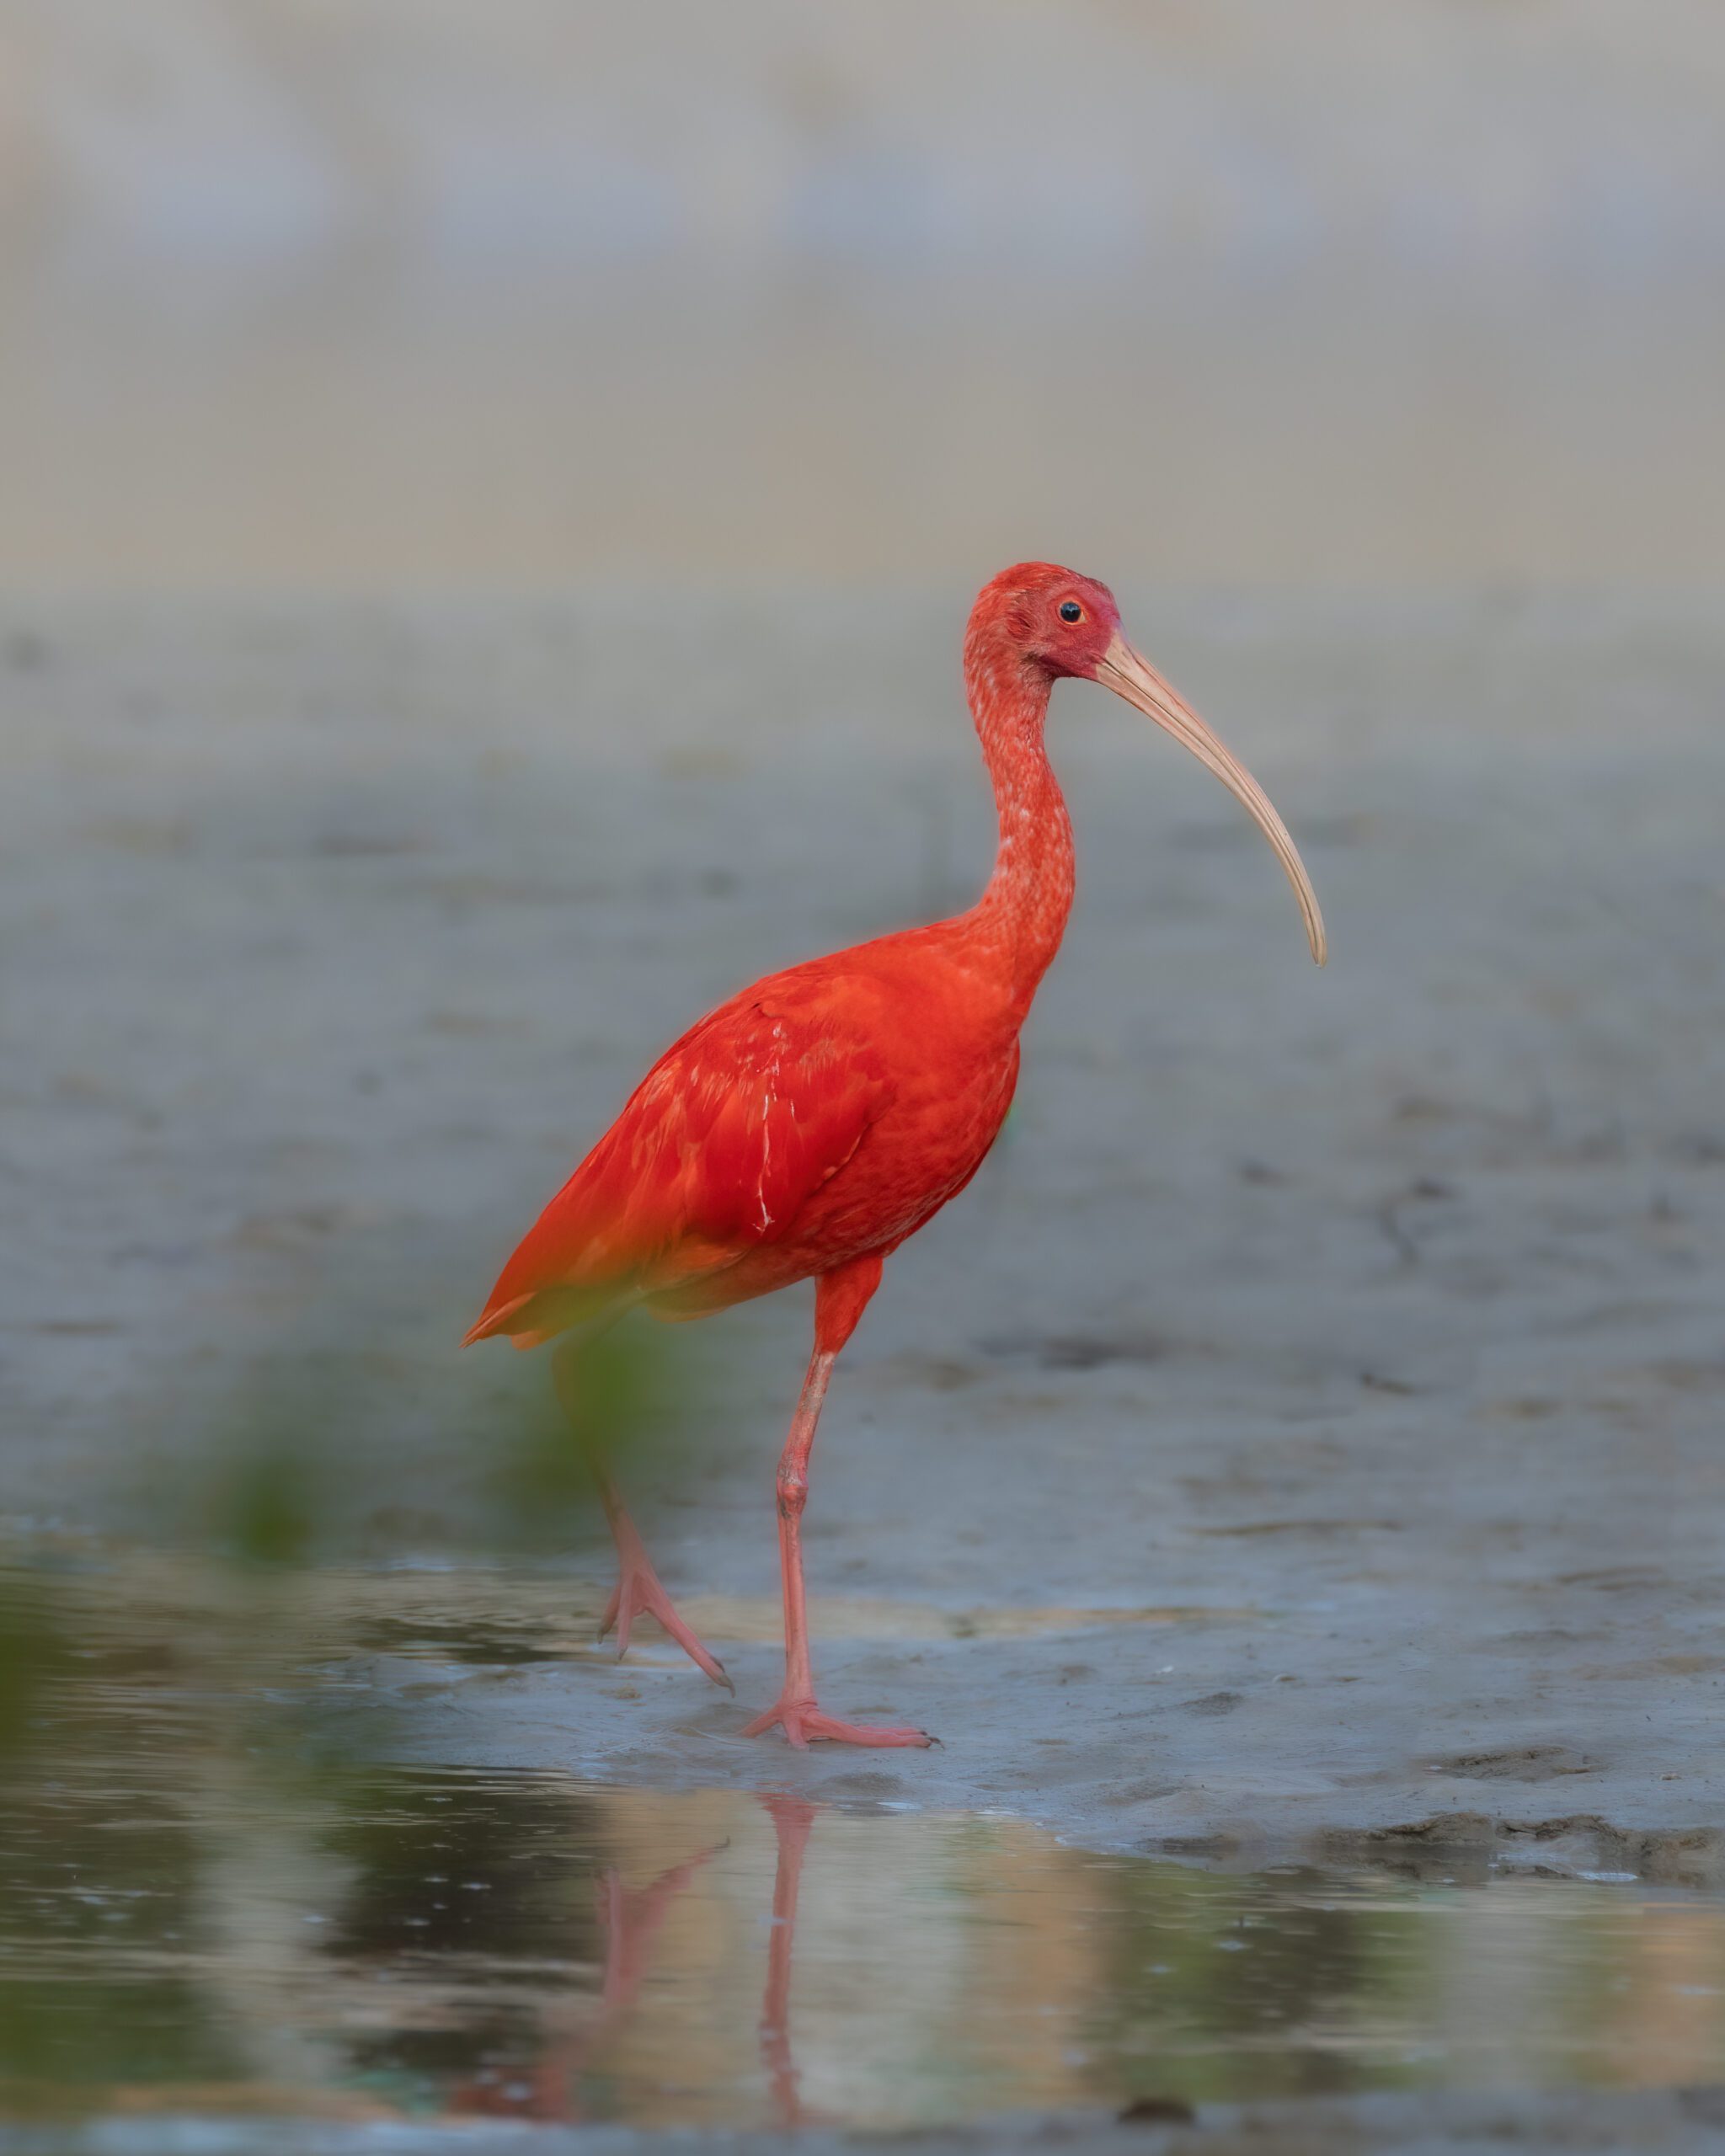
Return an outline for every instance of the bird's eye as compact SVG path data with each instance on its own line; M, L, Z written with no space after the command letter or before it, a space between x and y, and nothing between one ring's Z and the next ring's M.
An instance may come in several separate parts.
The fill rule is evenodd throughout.
M1076 600L1068 600L1061 604L1059 609L1060 617L1065 622L1075 623L1083 619L1083 610Z

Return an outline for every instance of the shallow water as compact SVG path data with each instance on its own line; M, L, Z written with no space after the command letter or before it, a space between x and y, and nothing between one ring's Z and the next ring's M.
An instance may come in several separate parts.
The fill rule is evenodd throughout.
M484 1614L428 1608L435 1582L343 1580L84 1568L0 1577L0 2111L12 2118L95 2111L302 2111L347 2118L470 2116L713 2124L939 2122L1005 2111L1422 2086L1683 2082L1713 2077L1725 2043L1725 1902L1631 1880L1279 1869L1235 1874L1076 1849L1008 1817L827 1806L792 1795L660 1791L380 1761L388 1726L373 1721L342 1659L382 1625L476 1662L539 1652L529 1591L512 1624L505 1587Z

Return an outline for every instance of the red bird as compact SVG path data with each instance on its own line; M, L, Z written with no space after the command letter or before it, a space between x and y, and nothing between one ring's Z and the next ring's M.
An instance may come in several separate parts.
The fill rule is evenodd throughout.
M879 1283L884 1259L971 1181L1000 1130L1017 1085L1020 1031L1067 922L1074 890L1072 830L1043 739L1051 686L1062 677L1102 682L1187 746L1238 796L1270 841L1295 890L1314 958L1324 963L1325 933L1313 889L1285 826L1254 780L1180 697L1122 638L1116 602L1102 584L1050 563L1021 563L985 585L970 615L963 653L967 694L996 797L1000 837L993 874L977 904L953 919L887 936L765 978L706 1016L666 1050L511 1257L467 1341L508 1333L521 1348L639 1304L670 1320L695 1318L813 1277L816 1283L814 1350L777 1476L786 1638L785 1680L778 1700L744 1733L780 1728L793 1747L819 1738L868 1746L925 1746L918 1729L850 1726L822 1712L814 1698L799 1531L815 1429L835 1362ZM731 1689L723 1668L675 1611L601 1459L590 1460L620 1556L620 1577L601 1625L626 1651L633 1618L649 1613L714 1681ZM574 1421L574 1367L566 1350L556 1358L557 1385Z

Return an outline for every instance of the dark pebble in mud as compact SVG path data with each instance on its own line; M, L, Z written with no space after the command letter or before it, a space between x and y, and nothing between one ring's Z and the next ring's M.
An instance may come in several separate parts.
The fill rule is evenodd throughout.
M1218 1716L1232 1713L1242 1702L1243 1694L1234 1691L1222 1690L1182 1702L1184 1711L1196 1715Z
M1121 2109L1117 2115L1118 2123L1130 2125L1190 2124L1195 2122L1196 2114L1191 2105L1178 2098L1162 2096L1142 2096L1134 2100Z
M1461 1778L1538 1781L1560 1775L1584 1774L1591 1770L1587 1755L1562 1745L1531 1745L1500 1751L1458 1755L1433 1763L1434 1770Z

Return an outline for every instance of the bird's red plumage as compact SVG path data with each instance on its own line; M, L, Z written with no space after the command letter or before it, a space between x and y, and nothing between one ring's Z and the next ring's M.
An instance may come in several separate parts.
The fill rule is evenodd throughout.
M505 1331L527 1345L584 1314L626 1300L670 1297L733 1268L752 1251L781 1241L793 1229L806 1198L848 1161L892 1091L880 1052L857 1027L855 1009L839 983L807 977L811 969L758 983L701 1020L660 1057L608 1131L551 1202L509 1262L471 1338Z
M985 898L965 914L805 963L755 984L708 1015L667 1049L510 1259L468 1340L508 1333L523 1348L622 1304L643 1300L664 1316L694 1316L897 1246L970 1179L1004 1121L1017 1075L1019 1027L1062 932L1072 896L1071 830L1042 743L1042 721L1055 667L1023 657L1027 622L1056 588L1081 590L1089 606L1085 650L1118 619L1105 590L1049 565L1032 564L986 588L974 614L964 658L973 709L996 787L1001 856Z
M660 1057L606 1133L550 1203L508 1262L470 1339L507 1332L525 1346L618 1304L644 1299L665 1316L690 1315L731 1304L902 1240L974 1172L1006 1113L1017 1068L1016 1038L994 1027L970 1055L953 1054L979 997L978 984L928 948L924 930L814 962L754 985L701 1021Z

